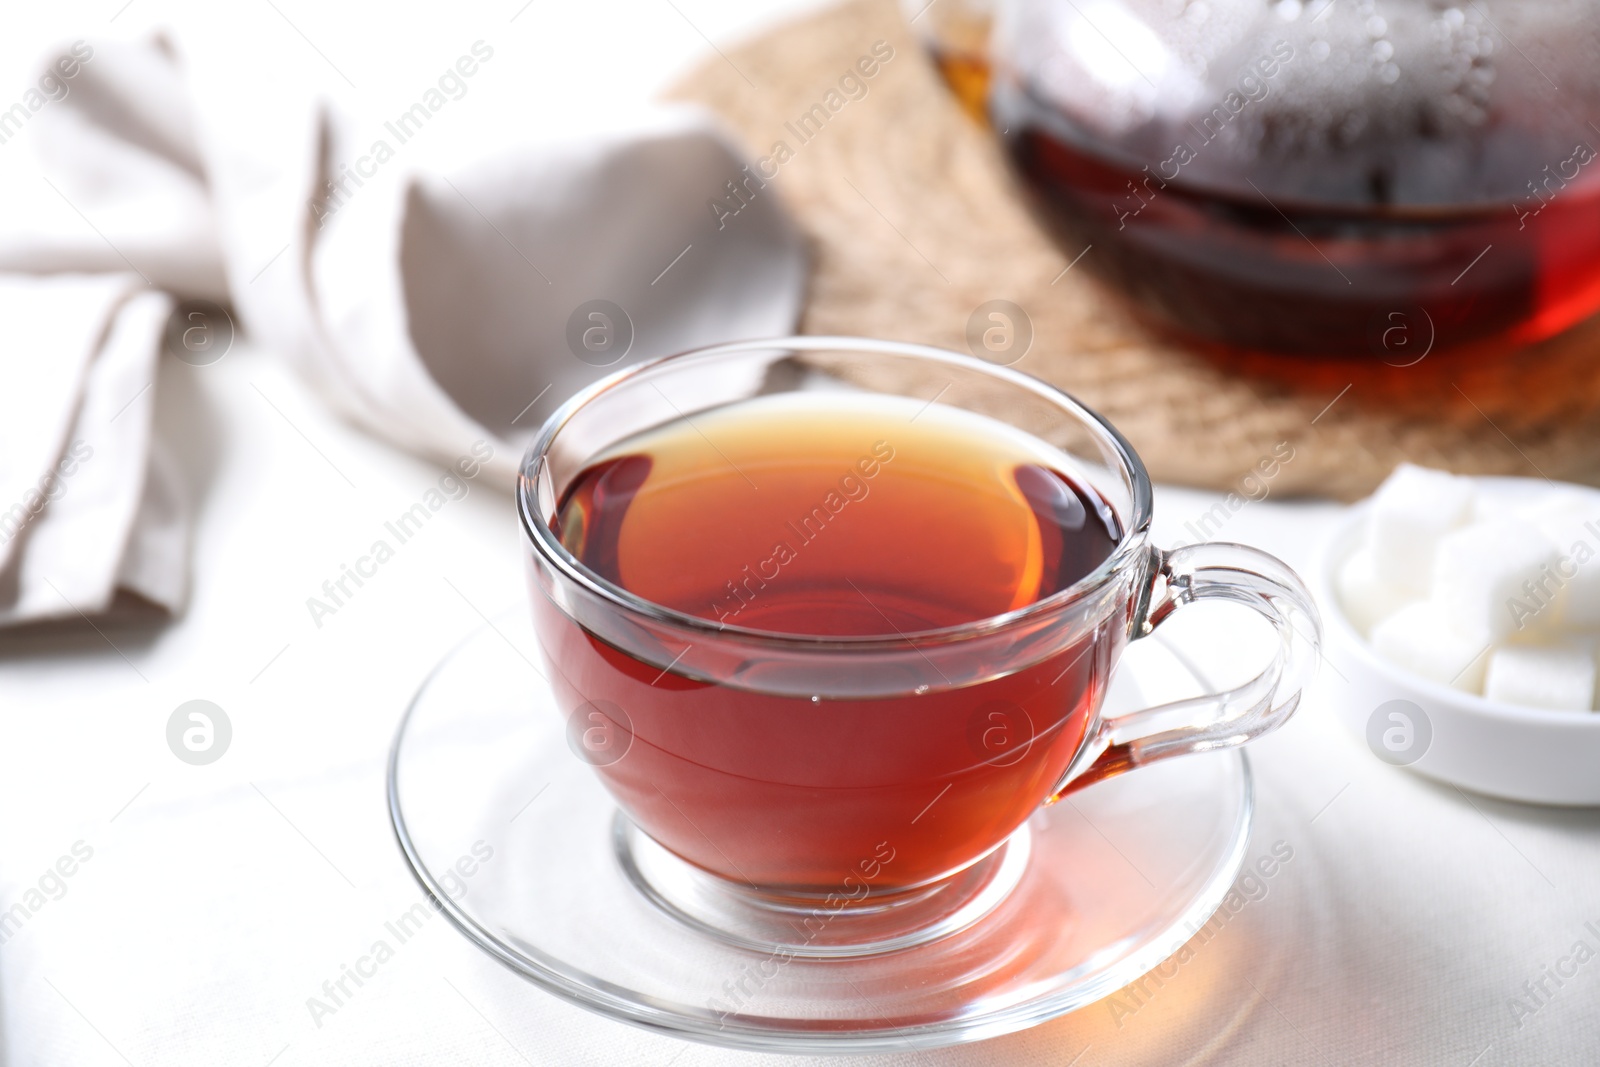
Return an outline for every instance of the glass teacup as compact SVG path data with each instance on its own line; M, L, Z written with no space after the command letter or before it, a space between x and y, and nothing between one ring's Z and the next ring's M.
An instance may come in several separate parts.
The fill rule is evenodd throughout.
M1010 369L927 347L863 339L810 337L722 345L627 368L573 398L549 419L525 458L517 499L530 550L535 625L572 749L593 766L622 809L616 839L622 865L647 894L691 923L734 941L815 956L868 954L926 941L971 922L1001 898L1027 862L1029 815L1062 795L1161 758L1239 745L1282 723L1293 712L1317 659L1319 623L1309 594L1287 566L1254 548L1212 542L1165 552L1150 545L1151 486L1136 453L1112 426L1060 390ZM940 419L1004 437L1079 491L1079 511L1060 493L1065 515L1103 521L1112 533L1102 558L1049 594L988 616L921 628L880 589L914 588L921 544L951 532L928 528L879 552L805 548L813 588L827 584L829 628L786 631L749 605L778 603L785 575L778 551L749 563L737 530L653 553L605 524L648 522L644 514L607 513L595 494L633 492L671 466L627 467L671 429L705 440L704 459L749 482L749 508L732 526L761 527L751 516L780 489L771 456L743 450L729 425L755 409L777 454L815 461L821 440L795 412L856 413L863 436L809 514L778 537L800 541L814 524L866 523L874 500L881 510ZM1101 714L1106 682L1123 648L1196 599L1251 606L1276 629L1278 650L1270 666L1247 684L1215 696L1111 717ZM692 588L704 570L730 591L649 599L638 591ZM686 481L656 499L694 490Z

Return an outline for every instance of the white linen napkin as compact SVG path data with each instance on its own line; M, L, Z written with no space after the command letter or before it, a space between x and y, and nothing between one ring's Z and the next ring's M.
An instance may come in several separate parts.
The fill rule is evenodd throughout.
M344 415L394 444L451 464L482 439L495 445L489 470L508 481L527 436L567 395L622 364L711 342L788 333L798 316L806 269L804 244L773 195L754 197L734 218L708 207L746 179L745 163L702 111L660 108L575 137L552 139L498 125L475 133L472 153L446 156L427 141L428 125L495 57L480 40L400 115L356 121L272 74L278 58L258 48L179 47L160 38L145 44L71 42L56 49L19 105L0 116L0 374L0 625L105 612L133 603L178 612L187 594L188 505L162 457L161 428L153 425L155 368L163 350L192 364L224 357L234 328L288 357Z

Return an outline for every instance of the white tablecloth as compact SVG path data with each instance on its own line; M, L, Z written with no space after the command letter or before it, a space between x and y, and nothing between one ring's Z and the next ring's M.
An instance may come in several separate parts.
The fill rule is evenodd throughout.
M596 1017L528 986L436 919L331 1014L314 1019L306 1005L420 896L392 840L383 805L383 758L401 708L432 662L488 616L523 602L520 548L509 500L486 484L447 504L333 615L313 619L305 604L436 482L441 472L335 421L271 355L242 344L211 367L163 360L156 420L199 504L193 601L183 619L161 630L66 628L0 636L0 917L0 1044L6 1064L701 1064L750 1063L764 1058L681 1043ZM1378 762L1332 718L1341 685L1334 674L1287 728L1253 746L1259 814L1248 854L1252 862L1282 842L1294 853L1234 919L1148 998L1122 996L1025 1033L963 1049L879 1056L882 1063L1003 1065L1224 1064L1574 1064L1600 1062L1600 962L1571 963L1578 941L1600 954L1600 812L1535 809L1463 795ZM262 32L301 33L368 93L404 96L462 41L493 32L509 58L505 80L473 91L528 94L530 120L560 121L576 96L596 104L640 98L668 74L775 13L752 14L731 3L527 6L512 0L421 16L287 2L261 6ZM1239 510L1219 535L1260 545L1303 567L1333 505L1266 502ZM165 736L172 711L193 698L218 704L232 723L232 744L216 763L193 767L174 758ZM4 15L116 31L160 21L157 0ZM1166 488L1157 492L1157 540L1173 542L1216 498ZM17 43L38 27L0 35L0 70L26 71ZM1197 646L1200 660L1224 675L1238 667L1226 649Z

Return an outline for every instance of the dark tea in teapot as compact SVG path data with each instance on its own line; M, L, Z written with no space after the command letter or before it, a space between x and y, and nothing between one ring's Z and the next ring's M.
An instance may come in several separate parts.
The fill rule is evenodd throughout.
M1415 0L1268 3L1218 0L1002 0L990 46L989 120L1070 257L1090 248L1083 262L1161 319L1196 338L1234 348L1287 354L1374 357L1398 364L1431 349L1533 341L1553 335L1600 309L1600 132L1588 118L1600 110L1600 19L1589 1L1525 5Z

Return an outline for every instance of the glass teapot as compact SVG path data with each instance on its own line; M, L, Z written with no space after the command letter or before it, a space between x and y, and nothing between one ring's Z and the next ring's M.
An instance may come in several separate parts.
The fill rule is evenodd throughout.
M1600 3L1590 0L959 0L908 0L906 7L953 90L993 128L1070 258L1089 248L1083 262L1159 319L1203 343L1281 355L1378 358L1398 364L1424 348L1505 348L1551 336L1600 310Z

